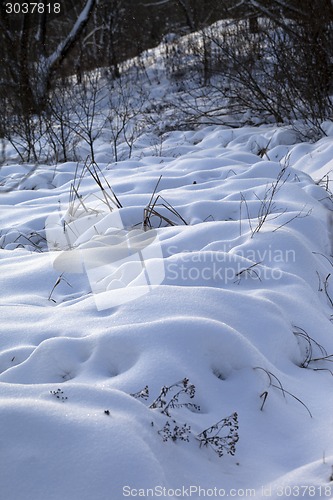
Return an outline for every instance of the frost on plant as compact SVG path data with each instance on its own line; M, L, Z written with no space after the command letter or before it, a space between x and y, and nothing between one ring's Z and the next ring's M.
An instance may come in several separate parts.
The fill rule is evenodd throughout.
M145 388L135 393L133 393L129 394L133 397L137 399L142 399L147 400L149 396L149 389L147 384L145 387Z
M191 432L191 428L188 424L184 423L183 425L178 425L176 421L172 419L172 425L168 420L162 429L157 432L163 437L163 441L165 442L169 440L175 441L179 440L189 442L189 436Z
M228 417L222 419L215 424L199 433L195 438L200 442L200 446L209 446L221 457L227 454L234 455L236 451L236 444L239 438L238 433L238 415L236 412ZM194 403L183 401L184 395L193 400L196 390L194 385L190 383L188 377L184 379L169 386L163 386L157 398L149 405L149 409L158 410L164 415L171 418L171 410L186 408L196 413L200 411L200 406ZM164 442L171 440L174 442L181 441L189 442L191 435L191 426L187 423L180 423L172 418L172 421L167 420L162 429L157 431L162 438ZM142 399L146 400L149 396L149 389L146 385L145 388L130 395L138 399Z
M238 421L238 415L235 411L233 414L219 421L215 424L198 434L197 438L200 442L200 446L209 446L221 457L227 454L234 455L236 451L236 444L239 440L238 429L239 428Z
M159 395L148 408L153 409L161 409L161 413L162 413L170 417L170 411L171 409L184 407L198 411L200 411L200 406L196 404L187 402L181 402L180 397L183 395L187 395L191 399L193 399L195 395L195 386L189 383L189 379L185 378L180 382L178 382L168 387L167 386L163 386ZM169 393L173 390L177 391L172 395Z

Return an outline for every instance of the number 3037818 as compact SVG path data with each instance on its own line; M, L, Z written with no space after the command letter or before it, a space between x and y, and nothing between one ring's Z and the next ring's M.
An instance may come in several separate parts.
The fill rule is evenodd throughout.
M20 3L16 2L16 3L7 2L5 5L5 12L8 14L31 14L35 13L42 14L46 13L51 14L51 13L58 14L61 12L61 7L60 3Z

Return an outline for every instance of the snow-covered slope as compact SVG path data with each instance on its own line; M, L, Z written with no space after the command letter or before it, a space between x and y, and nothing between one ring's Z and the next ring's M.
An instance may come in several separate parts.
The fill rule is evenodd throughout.
M333 362L332 203L326 176L330 171L332 140L330 136L314 144L297 144L293 131L270 127L229 129L212 125L195 131L170 132L154 142L151 135L143 135L129 160L107 164L99 154L98 176L111 200L121 202L111 213L96 179L87 170L78 190L80 195L69 198L77 164L41 165L25 180L17 183L27 167L18 164L1 167L1 192L0 386L1 500L120 500L125 497L201 498L205 497L264 498L333 498L332 468L333 464L332 367ZM118 237L120 229L127 236L148 237L140 259L135 252L116 264L112 237ZM110 266L101 267L98 252L101 244L112 254ZM61 234L66 234L74 250L66 249ZM147 212L146 232L140 230ZM154 206L155 216L144 208ZM118 284L130 275L132 280Z

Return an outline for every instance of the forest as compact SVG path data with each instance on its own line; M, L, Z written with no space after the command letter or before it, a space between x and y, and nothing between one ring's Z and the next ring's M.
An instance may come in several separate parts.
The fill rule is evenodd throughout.
M139 2L132 0L62 0L58 3L42 0L37 4L27 3L3 2L0 11L1 45L0 102L2 111L0 121L1 138L11 141L13 131L20 123L25 129L26 141L33 132L31 118L37 116L44 126L58 116L55 107L59 90L82 83L82 76L87 70L102 69L112 82L121 77L121 64L129 58L138 57L138 65L145 64L140 56L148 48L153 47L164 41L167 45L164 55L172 79L179 82L188 78L193 68L201 77L200 86L204 85L213 99L204 114L214 109L214 116L248 111L258 116L272 117L276 123L288 123L296 119L305 119L315 136L323 134L319 124L332 115L332 45L333 7L330 0L221 0L143 0ZM193 32L200 33L195 39L183 36ZM197 109L197 116L202 115L202 110Z

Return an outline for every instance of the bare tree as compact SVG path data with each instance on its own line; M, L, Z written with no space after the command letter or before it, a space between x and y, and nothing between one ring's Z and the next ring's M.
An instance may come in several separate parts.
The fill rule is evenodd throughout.
M191 95L181 106L185 116L190 120L200 122L220 119L232 115L238 115L237 121L249 111L251 115L264 121L273 119L277 122L293 122L297 119L302 119L307 125L307 130L316 137L323 134L321 123L332 115L333 71L331 63L333 51L333 7L330 0L303 0L302 7L294 0L236 0L229 7L229 19L212 26L202 28L201 37L187 38L191 41L187 46L187 52L180 50L182 41L178 42L173 54L176 59L178 54L185 63L173 61L173 66L177 68L185 67L188 75L190 66L200 62L205 89L200 85L196 88L186 88Z

